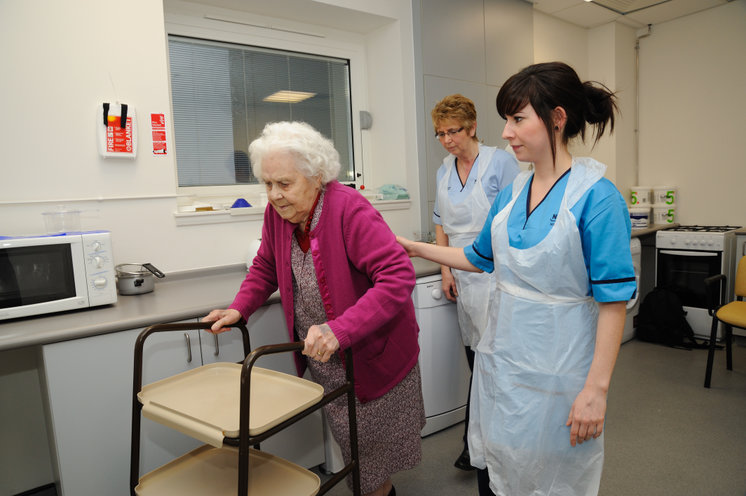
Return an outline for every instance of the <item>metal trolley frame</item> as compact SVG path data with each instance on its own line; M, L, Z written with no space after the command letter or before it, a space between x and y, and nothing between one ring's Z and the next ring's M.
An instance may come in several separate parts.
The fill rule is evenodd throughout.
M224 444L238 448L238 474L237 495L242 496L248 495L250 474L249 465L250 447L258 447L261 442L343 395L347 395L351 457L350 462L323 483L316 494L324 494L351 473L354 496L360 496L360 481L352 352L349 348L345 350L344 361L346 368L346 381L338 388L324 394L319 401L268 429L256 435L249 435L251 386L251 373L256 361L262 356L271 354L302 351L304 342L295 342L263 346L251 351L248 329L244 323L238 323L228 327L240 329L242 336L245 359L242 363L240 375L239 426L238 437L227 437L223 439ZM135 495L140 479L139 470L142 404L138 397L143 387L142 381L143 355L144 344L147 338L154 333L209 329L212 323L193 322L187 323L157 324L144 329L138 337L135 345L132 405L132 428L130 474L130 494Z

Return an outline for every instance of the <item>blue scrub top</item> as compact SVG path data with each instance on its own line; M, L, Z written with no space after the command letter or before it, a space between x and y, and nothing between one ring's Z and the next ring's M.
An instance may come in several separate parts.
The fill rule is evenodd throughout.
M631 225L625 200L615 186L607 178L602 178L591 187L570 210L575 217L581 238L584 258L590 281L591 293L595 300L601 302L626 301L634 296L636 285L630 250ZM569 173L565 173L556 183L541 203L528 215L528 193L533 177L521 191L508 219L509 242L511 247L521 249L533 247L549 233L559 210L569 178ZM484 226L472 245L464 248L465 255L472 264L486 272L494 272L491 227L494 216L512 200L512 188L506 188L499 193L491 208Z
M520 171L516 159L511 155L503 150L496 149L482 179L482 187L491 205L494 201L497 194L511 184ZM478 178L479 167L475 164L471 169L466 182L463 186L457 173L451 173L448 187L448 197L452 203L459 204L470 195ZM437 225L442 225L442 220L438 211L439 199L438 185L449 167L455 167L455 157L450 161L440 166L436 175L436 191L435 204L433 212L433 222ZM481 150L486 145L480 145Z

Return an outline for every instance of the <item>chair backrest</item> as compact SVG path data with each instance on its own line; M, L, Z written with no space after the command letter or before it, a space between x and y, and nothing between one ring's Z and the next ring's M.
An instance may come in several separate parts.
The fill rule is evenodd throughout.
M735 296L746 297L746 256L743 256L738 264L737 270L735 278L734 290Z

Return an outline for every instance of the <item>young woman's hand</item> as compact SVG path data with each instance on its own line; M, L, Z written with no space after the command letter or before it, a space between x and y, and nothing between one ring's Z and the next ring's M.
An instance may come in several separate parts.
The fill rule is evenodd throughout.
M410 240L401 236L396 236L397 241L405 250L410 257L417 256L416 252L416 242Z
M566 426L570 426L570 442L571 446L575 446L589 440L598 438L603 432L606 407L606 393L600 390L594 391L593 388L586 386L581 391L576 398L571 407Z

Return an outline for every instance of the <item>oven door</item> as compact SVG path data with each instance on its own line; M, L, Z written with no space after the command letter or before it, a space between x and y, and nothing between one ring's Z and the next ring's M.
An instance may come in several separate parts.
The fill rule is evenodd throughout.
M663 249L657 249L657 255L656 286L674 291L680 299L683 306L703 309L707 309L707 302L704 281L707 277L722 273L722 251L698 251Z

